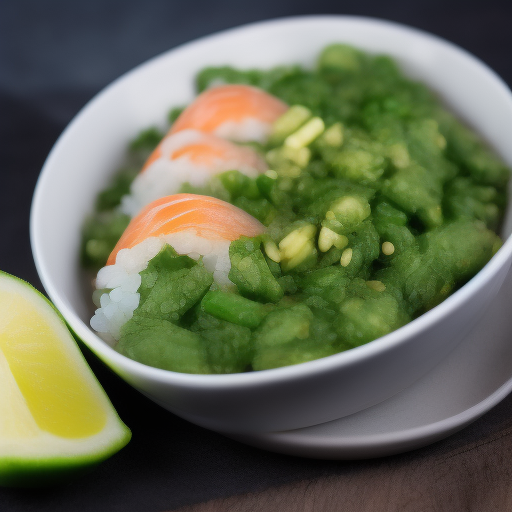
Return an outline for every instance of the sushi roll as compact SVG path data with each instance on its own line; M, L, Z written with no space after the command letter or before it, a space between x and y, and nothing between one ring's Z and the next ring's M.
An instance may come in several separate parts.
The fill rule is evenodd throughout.
M130 223L109 257L107 265L98 272L96 280L95 304L99 305L90 323L105 341L114 344L119 340L122 326L130 319L139 305L141 280L140 273L147 268L149 263L169 245L175 255L188 255L184 268L191 268L194 260L198 262L194 271L196 276L187 280L184 290L179 290L183 308L201 298L214 282L220 288L233 286L228 276L231 266L229 251L231 242L243 236L255 237L263 233L265 228L259 221L239 208L215 198L191 194L177 194L156 200L145 207ZM178 288L182 285L177 281L174 285Z
M131 217L138 213L142 207L159 198L178 193L185 182L195 187L201 187L206 185L214 175L230 170L235 169L249 177L254 178L269 168L264 159L252 148L240 146L211 134L191 129L187 129L176 133L170 134L165 137L150 156L142 170L131 185L130 193L122 198L120 210Z
M266 142L271 131L273 123L289 109L284 102L260 89L251 86L235 84L212 87L199 95L181 114L171 128L170 133L174 134L183 130L192 129L214 134L220 137L234 141L241 142L253 141L262 143Z

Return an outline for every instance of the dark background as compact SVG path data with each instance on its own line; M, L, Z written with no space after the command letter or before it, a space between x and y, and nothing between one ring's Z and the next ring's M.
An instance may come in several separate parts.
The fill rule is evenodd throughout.
M235 1L91 0L81 3L63 0L1 0L0 11L0 268L41 287L32 259L28 231L30 202L38 173L53 143L77 111L109 82L146 59L195 38L246 23L283 16L315 14L353 14L383 18L426 30L464 47L491 66L510 86L512 82L512 2L494 0L467 2L428 0L339 0ZM505 489L510 478L507 461L498 460L510 446L491 444L507 435L512 427L511 399L507 400L464 431L431 447L380 460L356 462L325 462L289 457L249 448L181 420L148 401L88 356L93 368L121 416L134 432L131 444L83 479L64 487L45 491L0 490L0 511L161 511L251 492L267 494L284 483L308 495L335 494L337 488L308 485L304 489L299 482L352 482L352 498L344 503L345 510L431 510L432 493L446 493L443 510L459 510L454 503L462 503L465 510L492 510L488 508L472 508L471 503L452 501L463 486L484 485L486 497L496 510L504 510L496 499L501 481ZM480 455L480 469L486 474L472 482L472 470L462 458L452 466L455 477L424 479L404 486L408 476L426 471L435 476L436 462L469 446L492 446ZM402 494L383 493L387 498L379 508L369 508L364 494L374 485L391 485L401 485ZM242 500L230 510L248 510L249 505ZM303 510L337 510L324 504ZM227 502L215 502L211 509L224 510ZM250 510L273 510L270 506Z

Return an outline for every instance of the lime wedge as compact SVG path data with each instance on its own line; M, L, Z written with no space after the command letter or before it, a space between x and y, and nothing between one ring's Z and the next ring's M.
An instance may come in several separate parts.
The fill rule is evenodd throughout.
M115 453L128 443L132 434L119 418L111 403L90 369L61 317L45 297L27 283L0 271L0 485L13 486L40 486L54 483L81 473Z

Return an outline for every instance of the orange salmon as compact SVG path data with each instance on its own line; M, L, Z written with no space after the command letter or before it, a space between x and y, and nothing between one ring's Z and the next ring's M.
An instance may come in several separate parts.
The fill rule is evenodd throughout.
M239 146L231 142L207 133L203 133L196 130L185 130L179 133L167 135L160 143L147 160L142 170L145 170L158 160L163 158L171 161L186 160L193 165L199 166L209 169L213 174L231 169L236 169L249 175L255 175L266 170L268 167L264 159L252 148Z
M272 123L288 109L287 105L277 98L258 88L246 85L231 84L211 88L202 93L181 114L171 128L170 133L175 133L187 129L195 129L209 133L214 133L221 137L237 141L254 141L265 142L271 128Z
M186 230L194 229L198 236L212 240L225 240L232 241L244 236L253 237L263 233L265 228L259 221L247 213L231 204L212 197L190 194L177 194L159 199L149 204L135 217L131 221L109 257L106 265L114 265L118 251L127 248L131 248L150 237L159 237Z

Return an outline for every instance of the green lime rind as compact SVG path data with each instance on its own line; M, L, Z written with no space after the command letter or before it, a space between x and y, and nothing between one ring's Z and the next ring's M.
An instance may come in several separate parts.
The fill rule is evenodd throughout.
M131 439L131 430L122 422L101 385L88 365L74 338L61 314L49 300L29 283L8 273L0 271L0 283L8 279L11 290L24 295L44 316L59 337L68 337L63 341L71 347L73 362L78 370L87 375L87 385L91 386L94 394L106 412L106 425L97 433L88 437L66 439L41 430L41 435L30 438L0 438L0 486L13 487L41 487L62 484L90 471L97 465L111 456L124 447Z
M0 486L9 487L25 488L44 487L64 484L90 472L98 465L122 449L131 440L131 432L123 423L124 429L123 436L107 448L88 455L72 457L65 456L46 458L18 457L0 457Z

